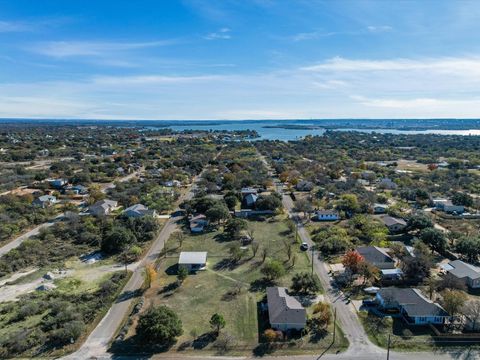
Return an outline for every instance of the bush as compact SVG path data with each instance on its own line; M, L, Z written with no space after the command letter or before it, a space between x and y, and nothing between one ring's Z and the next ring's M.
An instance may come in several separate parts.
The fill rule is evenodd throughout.
M165 306L151 307L148 311L141 315L137 327L137 334L142 338L150 342L157 342L163 345L170 345L176 337L182 335L183 331L182 327L182 323L177 314L172 310Z

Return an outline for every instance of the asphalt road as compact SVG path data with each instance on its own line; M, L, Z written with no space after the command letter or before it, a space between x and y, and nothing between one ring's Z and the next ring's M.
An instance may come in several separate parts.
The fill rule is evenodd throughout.
M13 240L9 242L0 248L0 257L7 253L11 250L16 248L21 245L22 242L29 238L33 236L38 235L41 229L50 227L57 221L61 219L65 215L62 213L51 220L47 222L41 224L29 231L19 236Z
M165 243L173 232L177 229L177 221L181 219L181 215L176 217L171 217L165 224L144 258L136 268L126 285L122 293L98 325L90 334L82 346L76 352L65 357L65 359L76 359L81 360L91 358L109 358L107 351L112 338L119 328L131 309L132 303L135 297L134 294L142 287L144 279L143 273L146 265L154 263L160 255ZM191 187L183 196L180 201L187 200L191 198L196 187L197 177Z

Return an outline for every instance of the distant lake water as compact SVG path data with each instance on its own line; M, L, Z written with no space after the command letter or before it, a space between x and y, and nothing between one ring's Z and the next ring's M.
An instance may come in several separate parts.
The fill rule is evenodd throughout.
M224 130L228 131L235 130L255 130L260 136L259 140L278 140L283 141L298 140L308 135L321 135L325 133L326 129L322 128L304 129L298 129L275 127L264 127L273 125L277 126L282 124L261 121L253 122L232 121L225 123L192 124L184 125L169 125L168 127L175 131L194 130L201 130L205 131L216 130ZM427 134L450 135L461 135L465 136L472 135L480 136L480 129L462 130L431 129L423 130L409 130L387 129L378 128L373 129L365 128L341 128L337 129L331 129L335 131L354 131L370 133L374 132L383 134L387 133L396 134ZM316 124L312 124L302 123L302 125L309 126L319 126ZM283 123L283 125L297 125L299 124Z

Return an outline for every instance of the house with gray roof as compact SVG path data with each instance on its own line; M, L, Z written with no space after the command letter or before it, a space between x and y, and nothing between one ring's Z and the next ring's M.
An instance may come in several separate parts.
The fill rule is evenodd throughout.
M135 218L147 216L153 216L157 215L155 210L151 210L147 207L142 204L136 204L129 207L123 211L123 215L127 217Z
M250 208L253 207L258 199L258 195L254 194L249 194L244 197L244 202L246 206L246 207Z
M387 288L382 288L377 292L375 300L380 308L380 309L388 311L397 310L405 322L411 325L443 324L450 315L441 306L426 298L418 289L408 288L403 288L389 287Z
M337 211L333 210L317 210L314 215L313 219L317 221L335 221L340 220L340 215Z
M306 325L307 316L305 308L293 297L288 295L286 287L269 287L266 289L267 295L268 311L270 324L273 329L284 331L293 330L302 330Z
M459 280L465 283L468 287L472 289L476 289L480 288L480 268L476 266L467 263L460 260L456 260L442 266L442 269L446 272L446 276L450 276Z
M32 203L34 206L38 206L42 208L45 208L50 206L56 203L57 201L56 197L51 195L44 195L35 199Z
M395 269L395 260L389 255L385 249L374 246L364 246L363 247L359 247L355 250L363 257L363 260L379 269Z
M88 211L91 215L99 217L104 216L110 215L112 211L113 211L118 208L118 202L113 200L104 199L97 202L89 207Z
M402 231L406 228L407 224L406 221L400 218L397 218L389 216L383 216L381 219L384 224L388 229L391 233L396 233Z

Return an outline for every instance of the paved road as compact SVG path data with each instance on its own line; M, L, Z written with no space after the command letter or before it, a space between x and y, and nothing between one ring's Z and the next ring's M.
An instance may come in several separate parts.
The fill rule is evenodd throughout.
M134 297L135 292L142 287L144 279L143 273L146 265L154 263L159 256L166 242L170 236L177 228L177 221L182 217L172 217L168 220L155 240L146 255L137 266L119 298L112 306L78 351L64 358L81 360L91 358L108 358L111 356L106 353L112 338L122 324L124 319L129 313ZM183 196L180 201L187 200L192 197L199 177L194 179L193 184Z
M1 247L0 248L0 257L7 253L11 250L16 248L21 245L22 242L29 238L33 236L38 235L41 229L50 227L57 221L64 217L64 213L58 215L53 219L47 222L43 223L39 225L33 229L19 236L13 240Z

